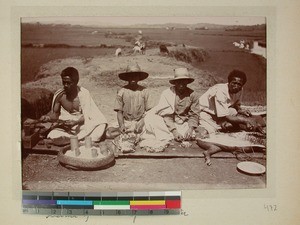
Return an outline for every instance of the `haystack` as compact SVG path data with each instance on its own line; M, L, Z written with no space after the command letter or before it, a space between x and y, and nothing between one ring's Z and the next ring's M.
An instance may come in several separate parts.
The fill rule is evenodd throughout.
M52 102L53 94L50 90L43 88L26 88L22 87L21 94L21 117L22 119L26 118L37 119L39 118L50 111Z

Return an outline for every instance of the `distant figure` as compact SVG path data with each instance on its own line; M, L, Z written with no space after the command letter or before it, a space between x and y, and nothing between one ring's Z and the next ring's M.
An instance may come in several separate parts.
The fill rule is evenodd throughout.
M122 49L121 48L117 48L115 52L115 56L117 57L121 55L122 53Z
M141 44L141 43L138 39L135 43L135 46L139 46L140 48Z
M235 47L239 47L241 45L237 42L233 42L233 44Z
M161 45L159 46L160 52L160 53L164 54L166 54L164 53L169 54L169 51L165 45Z
M134 44L136 45L133 47L133 52L134 54L138 53L145 54L146 48L146 44L144 43L142 43L138 41Z
M141 53L142 52L141 47L136 45L136 46L133 47L133 52L134 54L139 53Z
M186 46L183 42L182 47L186 47Z
M250 50L250 45L247 43L245 47L245 50Z
M140 47L142 55L143 54L144 55L146 51L146 44L144 43L142 43Z

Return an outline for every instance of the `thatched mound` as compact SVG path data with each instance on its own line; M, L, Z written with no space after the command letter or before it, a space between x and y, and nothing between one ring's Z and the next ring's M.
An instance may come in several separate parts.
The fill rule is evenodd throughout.
M204 50L203 49L195 48L182 47L180 48L176 48L172 50L169 52L169 56L173 57L177 60L178 60L189 63L199 63L203 62L209 57L208 53Z
M49 112L51 108L52 99L53 97L53 93L49 90L42 88L22 88L21 110L21 117L24 118L38 119L39 118L43 115Z

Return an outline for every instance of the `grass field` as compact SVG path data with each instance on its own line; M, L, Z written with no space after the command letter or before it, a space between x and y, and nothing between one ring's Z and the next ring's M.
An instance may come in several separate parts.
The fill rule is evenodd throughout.
M226 81L227 74L233 69L239 69L245 71L248 77L248 81L244 88L245 92L244 99L246 103L251 105L256 104L266 105L266 60L263 58L234 47L232 43L243 39L247 41L260 40L265 41L265 30L251 31L236 31L214 30L196 30L180 29L176 30L156 29L143 29L143 35L147 40L161 42L165 42L175 44L183 44L202 48L209 53L209 57L203 62L192 65L203 72L222 79ZM128 49L132 44L127 40L137 35L139 29L96 28L92 28L77 26L67 26L63 25L57 26L41 26L22 26L22 44L67 44L73 46L98 46L102 44L117 46L127 46ZM104 57L113 56L115 49L111 48L22 48L21 61L21 82L25 83L33 80L43 65L53 60L74 57L88 60L94 57ZM111 32L114 35L106 35ZM91 33L96 30L96 34Z

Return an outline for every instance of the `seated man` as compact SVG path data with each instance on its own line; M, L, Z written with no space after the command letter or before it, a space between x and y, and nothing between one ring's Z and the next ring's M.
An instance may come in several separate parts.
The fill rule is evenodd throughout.
M149 100L149 92L147 88L138 84L138 82L147 78L148 77L148 73L141 71L141 70L138 64L128 65L126 72L120 73L119 76L120 79L129 82L119 90L116 97L114 109L117 113L117 120L118 124L112 124L112 127L109 127L106 132L106 138L113 138L121 134L133 132L136 133L141 133L144 125L144 117L146 112L152 108L151 104Z
M251 113L246 110L242 110L240 106L241 105L240 101L242 93L242 89L245 84L247 80L245 73L241 71L237 70L233 70L228 76L228 83L217 84L210 88L199 98L200 110L200 126L204 131L201 136L204 137L217 132L223 130L227 131L237 129L244 129L250 131L254 131L261 128L256 124L254 120L250 119ZM197 139L197 144L202 148L206 149L204 155L206 159L206 163L210 166L210 155L220 151L222 151L222 149L216 145L201 141L201 139Z
M93 142L101 141L100 140L106 128L107 122L104 116L100 111L93 100L88 90L77 85L79 80L79 74L76 68L68 67L61 72L63 88L56 91L53 98L51 110L48 114L41 117L40 120L44 122L51 122L59 121L62 126L52 129L47 137L51 139L61 137L69 137L72 135L77 135L78 139L81 140L87 136L91 136Z
M169 141L173 139L179 142L186 140L191 140L195 135L195 130L198 126L199 116L199 103L197 94L191 89L187 87L188 83L193 83L194 79L189 77L189 74L187 68L178 68L174 70L175 74L175 77L169 81L173 86L165 90L161 95L158 105L149 111L145 117L145 132L142 137L142 139L154 139L162 141Z

